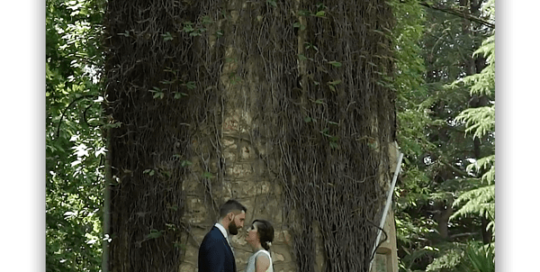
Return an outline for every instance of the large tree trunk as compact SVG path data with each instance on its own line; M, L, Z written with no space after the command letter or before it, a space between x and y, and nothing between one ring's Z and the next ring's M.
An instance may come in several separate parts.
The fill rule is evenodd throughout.
M121 127L111 129L111 164L116 181L111 193L111 271L196 271L198 245L216 219L218 205L228 198L236 198L248 207L247 221L257 218L270 219L277 231L273 250L275 271L367 271L372 251L390 169L388 146L394 141L394 94L385 82L384 76L391 75L393 65L389 31L392 26L392 13L385 1L245 1L173 1L109 0L107 23L107 90L108 112ZM240 234L233 239L238 268L243 268L251 252Z

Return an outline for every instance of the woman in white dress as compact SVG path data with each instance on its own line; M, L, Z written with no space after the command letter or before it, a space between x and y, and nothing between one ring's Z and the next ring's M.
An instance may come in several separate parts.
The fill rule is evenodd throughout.
M273 272L272 258L269 252L270 247L274 237L274 229L270 222L263 220L258 219L254 220L251 226L247 232L246 240L252 248L254 253L252 255L248 260L245 272Z

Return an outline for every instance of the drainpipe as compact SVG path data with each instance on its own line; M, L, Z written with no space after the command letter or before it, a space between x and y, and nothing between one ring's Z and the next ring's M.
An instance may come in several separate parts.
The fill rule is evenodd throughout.
M111 173L111 158L112 156L110 150L111 133L111 129L107 129L107 141L106 145L107 149L106 151L105 170L104 198L103 217L103 222L102 229L103 227L102 248L102 267L101 272L109 272L109 265L108 267L109 260L109 251L110 229L110 195Z
M370 272L375 258L375 252L379 243L380 237L382 232L381 231L384 227L388 211L391 205L393 192L395 187L396 182L401 168L401 164L403 157L403 153L400 153L397 163L396 170L394 173L393 179L390 187L388 192L387 193L387 198L385 206L383 211L382 218L381 222L380 223L377 236L374 247L373 248L371 256L373 256L373 258L370 263L369 270Z

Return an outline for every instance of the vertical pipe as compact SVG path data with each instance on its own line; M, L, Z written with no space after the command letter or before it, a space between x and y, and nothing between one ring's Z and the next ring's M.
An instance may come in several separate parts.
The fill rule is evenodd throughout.
M381 228L376 232L378 232L374 247L373 248L371 256L373 256L373 258L370 263L369 271L371 271L372 266L375 259L375 252L380 239L381 233L381 229L383 229L388 211L392 201L392 197L395 185L401 168L401 164L403 157L403 153L400 153L399 157L398 158L396 170L394 174L392 182L388 192L387 193L387 198L385 206L383 212L381 221L379 227Z
M111 173L111 158L110 145L111 135L110 137L111 130L106 128L107 138L106 146L107 148L106 152L105 167L104 195L103 217L103 221L102 252L102 267L101 272L108 272L109 254L110 227L110 195Z

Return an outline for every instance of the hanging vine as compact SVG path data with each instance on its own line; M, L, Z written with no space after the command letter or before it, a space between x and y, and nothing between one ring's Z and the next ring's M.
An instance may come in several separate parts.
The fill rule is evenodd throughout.
M393 21L390 7L382 0L353 2L344 0L294 1L261 0L257 1L174 1L108 0L104 42L108 50L105 70L107 79L106 111L120 127L111 129L112 174L117 178L111 193L111 229L113 236L111 247L111 271L155 270L176 271L180 264L180 233L190 227L181 219L186 205L181 185L192 173L184 165L195 162L209 173L215 164L222 172L221 157L221 130L225 100L244 100L248 97L224 97L225 85L222 80L224 64L235 61L235 73L226 75L236 88L248 87L254 120L266 126L254 127L250 132L252 140L263 136L273 151L258 154L283 189L289 227L294 237L294 252L298 271L315 271L314 224L318 224L323 238L326 271L367 271L376 234L375 222L386 191L379 181L388 174L388 143L394 140L395 128L394 92L386 83L393 67L390 33ZM233 49L234 60L225 58L228 47ZM203 148L202 142L208 142L212 148ZM207 183L210 175L200 180ZM188 161L195 156L199 162Z

